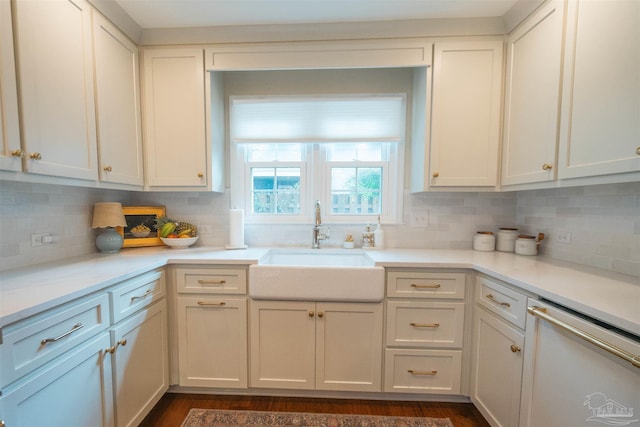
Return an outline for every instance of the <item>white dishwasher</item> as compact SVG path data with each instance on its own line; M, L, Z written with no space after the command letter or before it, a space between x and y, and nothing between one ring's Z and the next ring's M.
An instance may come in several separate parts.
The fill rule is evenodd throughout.
M528 305L520 426L531 427L618 426L640 426L640 337L619 330L559 306L529 298Z

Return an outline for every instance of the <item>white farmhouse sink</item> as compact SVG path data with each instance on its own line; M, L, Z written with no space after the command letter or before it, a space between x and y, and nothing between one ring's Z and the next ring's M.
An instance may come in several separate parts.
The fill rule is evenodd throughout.
M255 299L337 301L379 302L384 298L384 269L376 266L372 259L364 251L333 249L274 249L266 253L256 265L251 265L249 269L249 295Z

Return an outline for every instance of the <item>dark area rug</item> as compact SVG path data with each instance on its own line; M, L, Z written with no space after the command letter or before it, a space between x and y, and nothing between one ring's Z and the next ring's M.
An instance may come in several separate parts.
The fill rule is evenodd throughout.
M234 426L297 426L332 427L454 427L448 418L410 417L380 416L361 415L327 414L281 412L221 410L191 409L181 427L211 427Z

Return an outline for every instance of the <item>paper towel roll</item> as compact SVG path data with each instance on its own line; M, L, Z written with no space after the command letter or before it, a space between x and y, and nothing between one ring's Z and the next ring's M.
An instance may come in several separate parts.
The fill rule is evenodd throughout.
M229 248L245 248L244 237L244 209L230 209L229 214L230 219L229 224Z

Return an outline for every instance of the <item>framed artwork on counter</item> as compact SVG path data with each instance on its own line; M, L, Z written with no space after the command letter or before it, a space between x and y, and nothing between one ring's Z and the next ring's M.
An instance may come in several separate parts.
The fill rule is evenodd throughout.
M116 227L117 232L122 235L124 240L123 247L133 247L156 246L164 245L160 239L157 231L154 226L156 218L166 215L166 210L164 206L123 206L123 212L127 223L127 227Z

